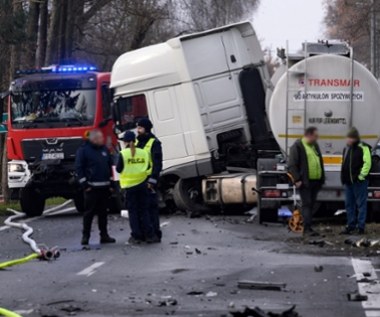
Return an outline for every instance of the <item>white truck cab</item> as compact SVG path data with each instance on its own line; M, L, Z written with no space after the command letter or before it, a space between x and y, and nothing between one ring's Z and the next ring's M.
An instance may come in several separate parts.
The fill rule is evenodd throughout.
M166 192L173 194L177 205L182 205L183 209L190 208L179 202L192 197L200 202L201 198L200 187L202 180L213 174L241 168L254 168L259 142L271 149L276 147L266 122L265 107L265 92L270 84L270 79L259 42L252 25L247 21L199 33L187 35L171 39L166 42L126 53L119 57L113 67L111 75L111 87L114 91L114 113L117 129L121 132L134 128L138 119L142 117L149 117L153 122L155 134L162 143L164 156L162 182ZM254 200L254 194L251 190L250 200Z

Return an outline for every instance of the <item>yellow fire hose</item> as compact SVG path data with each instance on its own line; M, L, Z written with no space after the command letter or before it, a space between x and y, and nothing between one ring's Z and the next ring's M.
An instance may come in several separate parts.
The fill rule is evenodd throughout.
M8 267L16 265L25 263L34 259L36 259L40 257L41 256L37 253L33 253L23 258L13 260L0 263L0 270ZM1 309L0 312L1 314Z
M0 308L0 316L11 317L22 317L22 316L18 314L3 308Z

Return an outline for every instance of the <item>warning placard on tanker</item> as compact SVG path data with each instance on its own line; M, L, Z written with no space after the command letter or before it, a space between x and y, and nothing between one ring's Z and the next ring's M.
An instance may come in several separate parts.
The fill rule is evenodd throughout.
M298 91L293 96L293 101L298 102L304 101L317 102L323 101L334 102L346 102L351 100L351 92L333 91L310 91L306 92L302 91ZM353 92L352 97L353 101L360 102L364 102L364 92Z

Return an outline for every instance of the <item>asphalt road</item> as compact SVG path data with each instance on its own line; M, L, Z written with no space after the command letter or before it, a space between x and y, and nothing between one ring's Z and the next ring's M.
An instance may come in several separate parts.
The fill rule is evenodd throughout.
M41 218L30 222L35 231L34 237L37 242L62 248L62 256L56 261L48 262L34 261L0 271L0 306L17 311L23 316L160 316L170 315L179 316L230 316L229 312L257 306L266 311L279 312L295 305L300 316L309 317L333 316L338 317L380 316L380 284L373 283L377 278L378 259L344 256L320 255L316 246L303 246L294 253L295 246L285 241L289 234L284 227L276 226L262 226L245 223L243 216L188 219L181 215L162 218L164 237L162 244L136 246L126 245L129 233L127 220L116 216L110 216L110 231L117 240L115 245L98 246L97 230L93 230L91 250L82 250L80 245L81 217L73 213L67 215ZM0 262L29 254L28 246L22 243L20 231L16 229L4 229L0 229ZM236 284L240 280L251 280L267 282L286 283L284 291L271 291L239 289ZM370 297L364 302L350 302L346 295L359 289ZM371 271L371 283L357 283L364 277L361 273ZM315 265L323 265L323 272L314 272Z

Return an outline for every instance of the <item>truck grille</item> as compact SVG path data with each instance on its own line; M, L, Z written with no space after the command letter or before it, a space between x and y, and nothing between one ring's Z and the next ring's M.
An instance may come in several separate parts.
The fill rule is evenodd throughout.
M74 160L76 153L78 149L83 143L83 138L56 138L34 139L26 139L22 141L22 148L25 160L30 162L33 161L37 161L45 159L55 159Z

